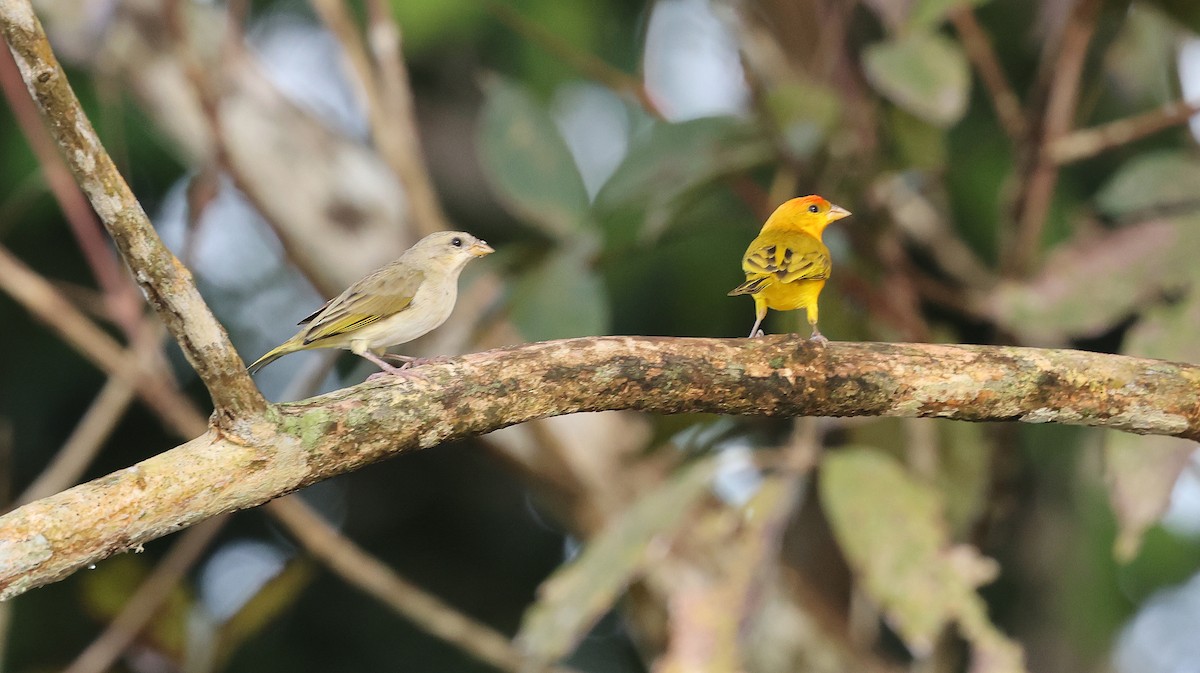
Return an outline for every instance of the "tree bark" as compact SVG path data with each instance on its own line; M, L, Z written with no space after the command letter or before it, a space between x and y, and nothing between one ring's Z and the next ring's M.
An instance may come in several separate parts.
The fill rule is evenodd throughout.
M986 346L862 343L815 345L793 334L755 339L712 339L652 337L596 337L527 344L423 365L409 378L370 382L299 402L272 406L263 414L236 424L238 436L218 427L185 444L126 469L20 508L0 518L0 600L65 577L80 568L217 514L250 507L319 481L398 454L544 417L587 411L631 409L667 414L699 412L772 416L866 416L939 417L970 421L1052 422L1103 427L1137 433L1200 438L1200 366L1076 351Z

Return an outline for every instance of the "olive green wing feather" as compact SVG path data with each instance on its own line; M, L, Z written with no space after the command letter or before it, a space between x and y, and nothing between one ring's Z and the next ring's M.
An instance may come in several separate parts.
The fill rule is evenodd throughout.
M303 343L307 344L345 334L406 310L411 304L418 289L425 278L424 272L417 269L397 269L393 267L385 267L354 284L341 295L327 303L324 307L300 323L308 322L309 326L304 333Z
M747 277L746 282L731 291L729 295L752 294L775 282L789 283L801 280L823 280L829 277L831 266L827 251L820 242L810 237L804 237L792 242L771 241L751 246L743 261L743 269Z

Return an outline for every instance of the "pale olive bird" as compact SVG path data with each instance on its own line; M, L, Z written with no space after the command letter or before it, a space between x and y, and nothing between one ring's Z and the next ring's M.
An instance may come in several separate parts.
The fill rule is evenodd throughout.
M471 260L495 252L487 243L465 232L445 231L431 234L420 240L397 259L353 284L341 294L298 323L304 326L295 336L262 356L247 368L252 374L282 356L296 351L320 348L343 348L363 357L390 374L404 375L404 367L396 367L382 359L387 348L414 340L441 325L449 316L456 302L458 279L465 265ZM415 358L391 355L409 365Z

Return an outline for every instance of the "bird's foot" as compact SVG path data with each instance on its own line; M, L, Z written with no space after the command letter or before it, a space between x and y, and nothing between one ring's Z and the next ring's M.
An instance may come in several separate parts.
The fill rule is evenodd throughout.
M444 356L437 356L429 358L388 353L381 357L386 360L393 360L401 363L398 369L403 370L407 370L411 368L439 362L443 362L448 359Z
M816 345L823 346L829 342L828 338L827 338L822 334L814 328L813 334L809 337L808 341Z
M405 380L427 380L426 374L412 369L407 364L400 367L391 367L382 371L374 373L368 376L366 381L374 381L392 378L399 378Z
M759 329L750 335L750 338L761 338L765 336L765 330Z

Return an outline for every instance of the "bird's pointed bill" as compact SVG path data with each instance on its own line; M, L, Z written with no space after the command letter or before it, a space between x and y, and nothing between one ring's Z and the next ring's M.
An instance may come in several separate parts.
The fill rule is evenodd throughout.
M469 253L476 257L482 257L494 252L494 249L484 241L478 240L470 246Z
M831 205L828 215L828 218L830 222L842 219L851 215L852 213L845 208L835 205Z

